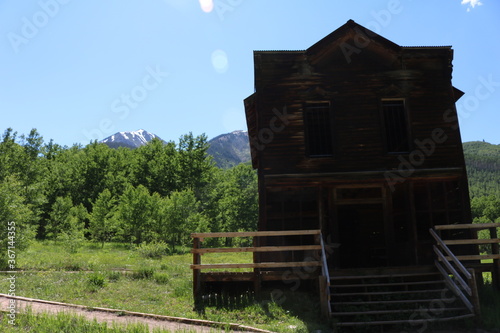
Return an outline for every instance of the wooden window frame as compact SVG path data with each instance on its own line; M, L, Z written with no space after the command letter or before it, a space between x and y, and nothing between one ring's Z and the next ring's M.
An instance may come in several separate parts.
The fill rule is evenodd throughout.
M333 125L332 104L330 101L308 101L303 104L303 115L305 140L305 149L306 153L309 158L318 158L333 157L334 155ZM313 142L322 141L317 137L312 139L314 131L313 126L317 127L317 124L313 125L311 123L311 119L308 114L311 113L313 108L319 109L323 108L327 110L327 117L328 117L325 128L327 133L325 134L326 140L323 140L321 147L315 147L312 149Z
M410 119L406 99L404 98L382 98L380 104L380 110L382 118L383 128L384 129L383 133L385 149L388 154L406 154L410 153L412 147L411 142L411 132ZM401 102L403 109L403 115L404 119L395 119L395 117L391 118L393 128L389 128L388 124L390 120L389 121L387 113L385 106L386 102ZM394 135L390 133L395 133L395 126L402 124L405 126L404 130L395 134L401 136L398 138L401 142L393 142L398 139L389 138ZM394 149L398 146L405 145L400 149ZM402 139L406 139L405 143Z

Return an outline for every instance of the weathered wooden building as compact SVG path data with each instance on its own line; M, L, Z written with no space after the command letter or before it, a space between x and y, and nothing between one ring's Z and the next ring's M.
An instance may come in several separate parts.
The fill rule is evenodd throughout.
M330 260L331 268L370 267L429 264L434 260L429 229L437 224L455 224L471 222L467 179L455 103L464 94L451 84L453 51L450 46L424 47L402 47L350 21L304 51L254 51L255 75L255 93L245 100L246 115L251 143L253 166L258 169L260 204L259 230L321 229L324 236L339 246Z
M500 237L496 231L500 224L472 224L465 164L455 103L464 93L452 86L452 67L453 51L450 46L401 47L351 20L304 51L254 51L255 92L244 101L251 148L252 165L258 170L259 190L259 230L255 232L194 234L193 281L195 299L200 299L205 285L250 282L259 290L261 282L301 280L318 281L321 309L339 326L390 325L425 325L429 322L475 317L480 313L476 281L485 270L493 273L493 282L500 287ZM201 264L201 255L216 252L253 252L253 262L237 264ZM204 249L201 241L210 237L253 237L253 247ZM202 272L203 269L253 269L249 272ZM491 244L491 254L480 255L477 246ZM477 239L479 229L490 229L490 239ZM480 259L493 259L493 263L482 264Z

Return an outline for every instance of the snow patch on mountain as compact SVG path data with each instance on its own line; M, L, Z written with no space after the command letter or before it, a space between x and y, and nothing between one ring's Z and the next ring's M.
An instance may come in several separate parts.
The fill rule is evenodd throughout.
M155 138L162 139L157 136L143 129L138 129L140 130L134 131L118 132L104 139L99 142L107 144L111 148L125 147L132 148L137 148L146 144Z

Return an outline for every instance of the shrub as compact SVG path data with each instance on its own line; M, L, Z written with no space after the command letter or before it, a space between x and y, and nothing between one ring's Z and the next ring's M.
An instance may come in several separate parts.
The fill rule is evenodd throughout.
M151 267L142 267L144 268L140 268L132 273L132 278L137 279L152 279L155 273L155 269Z
M111 271L107 272L107 277L110 282L115 282L119 280L121 278L122 274L121 272L115 271Z
M90 289L92 291L96 291L101 288L105 287L106 283L106 279L105 275L99 272L92 272L94 273L90 273L87 277L87 285Z
M166 284L169 282L170 276L166 273L154 273L153 276L154 281L159 284Z
M168 254L169 250L167 244L161 241L159 242L153 242L148 244L144 242L140 244L137 248L137 250L142 257L147 258L158 259L162 257L164 255Z

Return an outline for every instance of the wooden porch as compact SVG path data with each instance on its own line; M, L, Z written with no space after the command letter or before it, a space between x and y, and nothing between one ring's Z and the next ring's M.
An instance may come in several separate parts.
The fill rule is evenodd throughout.
M269 281L310 280L317 284L318 288L313 288L320 296L320 307L324 316L332 318L337 327L348 326L417 324L480 317L480 308L477 287L482 284L482 273L490 271L493 284L500 289L500 237L497 233L500 223L472 224L438 225L428 231L435 242L432 246L435 254L434 265L420 266L380 267L328 270L327 258L334 252L333 247L325 245L321 230L262 231L258 232L214 233L193 234L193 292L195 301L199 301L203 294L205 285L216 282L223 285L227 282L252 284L255 291L260 291L262 282ZM248 252L253 253L253 263L222 263L202 264L202 255L214 253L237 253ZM253 237L253 246L247 247L203 248L201 245L204 239L214 237ZM275 237L294 237L297 236L308 236L312 244L296 245L267 246L263 239ZM262 260L262 253L302 253L301 260L279 261ZM471 245L474 250L469 253L454 254L454 246L463 249L463 245ZM491 244L491 254L478 254L477 245ZM478 239L476 230L489 229L490 239ZM465 237L459 239L456 232ZM244 272L234 271L242 269L248 270ZM460 233L460 230L473 231Z

